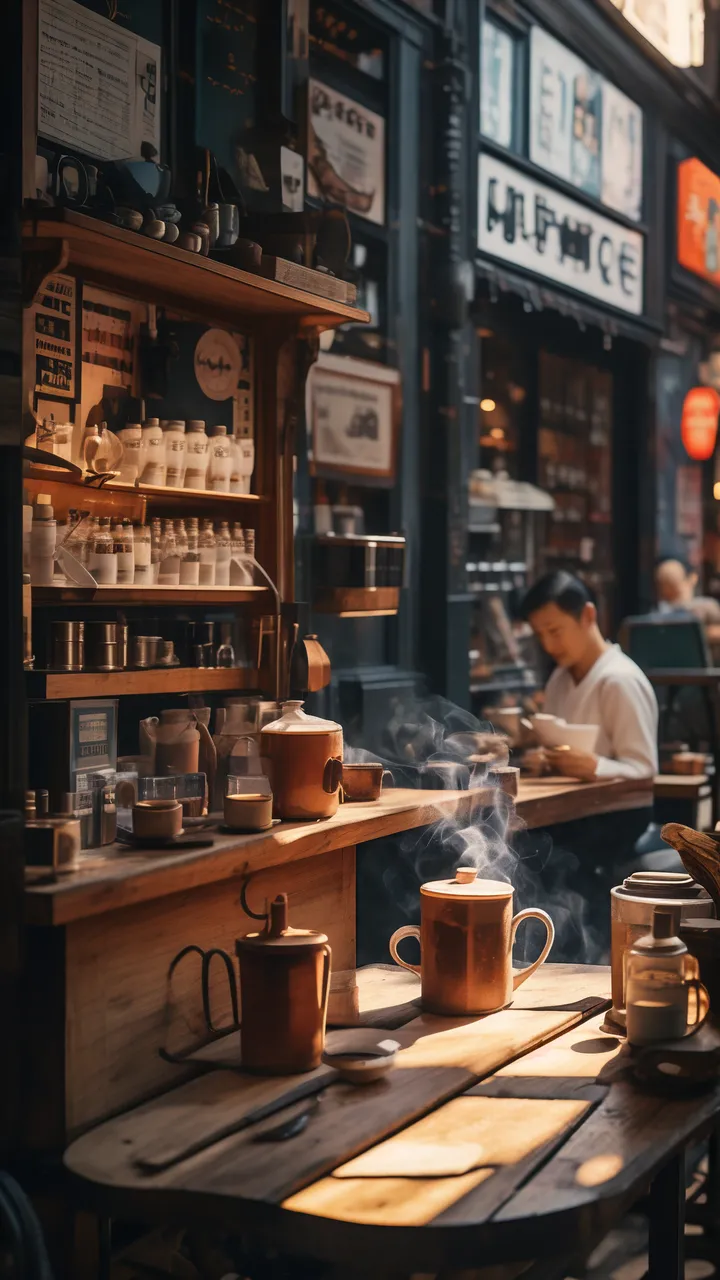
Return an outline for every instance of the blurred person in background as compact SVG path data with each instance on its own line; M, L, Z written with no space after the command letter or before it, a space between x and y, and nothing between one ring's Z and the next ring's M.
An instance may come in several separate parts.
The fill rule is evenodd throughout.
M716 660L720 655L720 602L711 596L695 595L699 576L684 562L677 558L665 557L658 562L655 572L655 585L659 613L671 615L690 615L698 620L703 626L708 644Z

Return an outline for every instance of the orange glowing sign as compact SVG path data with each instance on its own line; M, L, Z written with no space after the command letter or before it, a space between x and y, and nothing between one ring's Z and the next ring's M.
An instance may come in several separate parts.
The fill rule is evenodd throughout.
M688 392L684 400L681 423L681 438L688 455L695 461L705 461L712 457L714 451L718 427L718 416L720 408L720 395L711 387L695 387Z
M677 258L681 266L720 287L720 177L694 157L679 163L678 170L677 238Z

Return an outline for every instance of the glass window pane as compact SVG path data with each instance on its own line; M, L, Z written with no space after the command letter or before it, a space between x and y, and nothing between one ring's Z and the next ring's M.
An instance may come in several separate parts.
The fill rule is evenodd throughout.
M504 30L490 21L484 21L482 25L481 108L480 132L500 145L510 149L513 139L514 50L514 39Z

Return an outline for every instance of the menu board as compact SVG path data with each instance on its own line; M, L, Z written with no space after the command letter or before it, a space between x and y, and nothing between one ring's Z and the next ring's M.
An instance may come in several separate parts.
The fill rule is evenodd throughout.
M196 97L196 141L198 146L210 149L222 167L247 191L267 192L267 183L245 137L255 125L257 72L257 37L260 0L225 0L221 5L215 0L198 0L196 11L196 64L195 69Z

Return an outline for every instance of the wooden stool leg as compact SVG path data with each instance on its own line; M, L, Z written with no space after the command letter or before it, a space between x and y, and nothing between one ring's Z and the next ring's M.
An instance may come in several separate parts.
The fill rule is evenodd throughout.
M649 1253L648 1280L683 1280L684 1268L685 1182L684 1152L680 1151L658 1174L651 1185L649 1212Z

